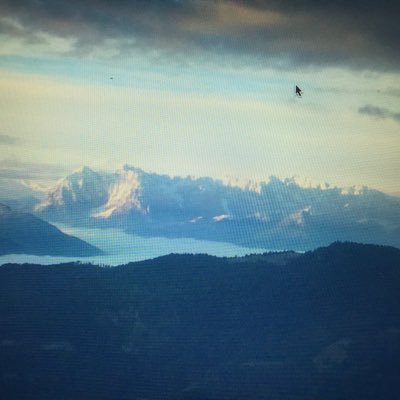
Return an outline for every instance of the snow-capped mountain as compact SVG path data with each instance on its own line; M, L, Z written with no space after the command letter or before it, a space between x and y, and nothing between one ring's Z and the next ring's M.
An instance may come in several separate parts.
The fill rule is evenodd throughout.
M110 183L108 174L100 174L85 166L65 178L58 181L55 186L49 189L44 199L36 206L34 211L39 213L44 212L53 212L62 211L64 212L68 210L75 211L81 214L82 211L86 212L92 208L101 206L108 199L108 188Z
M282 180L273 176L264 182L247 181L232 179L221 179L185 177L174 177L147 172L135 167L126 165L114 172L95 172L86 166L58 182L35 208L36 212L47 219L84 225L89 223L93 226L121 226L130 232L146 235L183 236L215 240L224 240L241 244L274 247L310 248L323 245L335 240L348 240L396 245L400 247L400 199L365 187L338 188L323 184L319 184L295 177Z
M141 179L142 171L128 166L125 166L117 171L114 175L105 180L111 181L107 191L107 202L96 211L91 214L94 218L109 218L113 216L127 213L133 210L136 210L142 212L141 199Z

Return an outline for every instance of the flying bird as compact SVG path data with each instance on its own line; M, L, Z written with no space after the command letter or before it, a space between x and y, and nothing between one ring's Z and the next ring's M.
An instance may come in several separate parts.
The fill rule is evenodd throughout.
M297 96L301 97L302 93L302 91L296 84L295 92Z

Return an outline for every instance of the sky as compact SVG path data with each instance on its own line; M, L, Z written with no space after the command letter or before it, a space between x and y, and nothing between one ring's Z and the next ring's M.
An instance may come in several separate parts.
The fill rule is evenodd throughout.
M80 1L34 0L4 1L0 2L0 180L16 181L26 179L39 184L47 184L86 164L95 169L113 170L125 163L153 172L170 174L219 177L228 176L261 180L273 175L280 177L299 176L340 186L365 185L389 193L400 193L400 53L398 49L400 5L397 1L290 0L286 1L203 0L199 1L159 0L114 1L98 0ZM302 98L295 97L295 84L303 90Z

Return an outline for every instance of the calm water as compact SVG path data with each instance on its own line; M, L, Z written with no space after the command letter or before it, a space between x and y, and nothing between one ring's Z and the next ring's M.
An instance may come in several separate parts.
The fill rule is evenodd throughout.
M231 257L236 256L242 256L247 254L264 253L266 249L243 247L228 243L199 240L184 238L173 239L160 237L143 237L127 234L120 230L116 229L98 229L78 228L61 225L56 226L64 232L82 239L106 252L106 255L93 257L64 257L21 255L12 255L0 256L0 265L7 263L34 263L46 265L51 264L75 261L90 262L96 264L102 264L114 266L156 257L172 253L205 253L210 255Z

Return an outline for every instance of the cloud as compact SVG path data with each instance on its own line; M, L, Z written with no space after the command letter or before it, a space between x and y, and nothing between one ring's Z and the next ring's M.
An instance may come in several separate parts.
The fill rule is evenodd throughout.
M388 114L388 110L384 108L379 107L370 105L366 105L359 108L359 113L369 115L378 118L386 118Z
M368 105L363 106L358 109L359 114L363 114L380 119L392 119L400 123L400 113L396 113L392 112L386 108L371 105L367 104Z
M51 180L58 179L70 170L61 165L50 164L46 163L42 163L24 162L12 160L0 160L0 179L14 179Z
M356 0L352 1L334 0L327 2L316 0L288 0L284 2L276 0L222 0L180 1L176 0L124 1L90 0L86 1L22 0L17 2L10 0L1 2L0 9L0 34L5 38L24 41L26 45L40 43L51 51L79 55L107 55L124 57L134 52L141 51L153 57L188 58L230 62L231 58L249 64L289 67L298 66L347 66L353 68L398 71L400 64L400 53L398 49L400 2L392 0L382 2Z
M0 145L14 145L18 143L19 141L19 139L18 138L7 135L1 135L0 133Z

